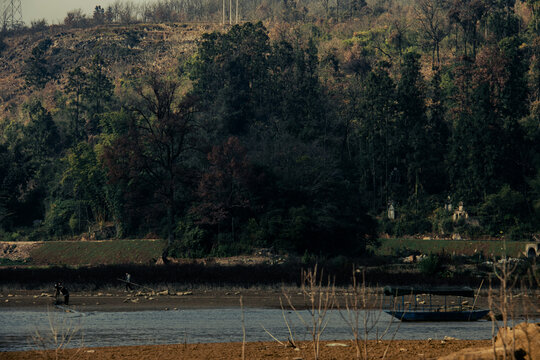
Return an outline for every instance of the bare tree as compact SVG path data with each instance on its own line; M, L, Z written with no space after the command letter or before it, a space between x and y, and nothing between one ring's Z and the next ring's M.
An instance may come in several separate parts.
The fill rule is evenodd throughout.
M119 14L121 23L128 24L135 22L136 18L136 14L135 9L136 11L134 4L130 2L124 2L126 3L122 3L121 9Z
M320 358L321 337L327 326L329 321L327 313L335 307L335 282L329 276L326 286L323 281L323 270L319 274L317 264L313 269L306 270L302 270L301 293L304 299L306 309L309 314L305 319L301 314L294 306L291 295L284 291L283 294L289 306L304 326L311 336L311 342L313 353L313 358L316 360Z
M442 1L440 0L418 0L415 8L416 18L419 23L424 35L431 42L432 58L432 67L435 67L435 62L438 66L440 63L440 44L448 32L448 27Z

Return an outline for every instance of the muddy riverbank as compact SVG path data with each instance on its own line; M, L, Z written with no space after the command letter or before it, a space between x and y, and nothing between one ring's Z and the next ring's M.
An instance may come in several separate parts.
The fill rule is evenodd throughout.
M177 309L232 308L240 307L240 300L242 296L244 307L271 308L281 308L281 302L285 308L289 308L288 297L295 308L302 309L309 305L300 288L290 286L285 288L273 287L262 287L240 288L235 287L213 288L202 287L188 288L175 288L167 289L161 286L154 289L147 289L127 291L116 288L100 291L71 291L70 298L70 307L80 312L99 311L132 311ZM53 289L20 290L12 290L4 288L0 293L0 310L19 309L30 309L42 310L54 303ZM381 298L380 288L371 288L370 293L370 298L380 300L368 302L369 307L373 308L389 304L390 298ZM351 289L343 288L336 288L336 299L343 307L346 299L352 296ZM459 306L460 302L468 301L467 305L473 305L474 299L460 299L456 297L448 297L445 303L449 306ZM487 292L482 292L476 301L475 306L479 308L488 308ZM540 316L534 313L534 309L520 304L518 314L523 315ZM432 305L439 305L444 306L445 300L443 296L432 296ZM414 298L404 300L414 304Z
M58 356L59 359L90 359L94 360L117 359L158 359L162 360L177 359L206 359L219 360L242 359L242 343L214 343L212 344L188 344L144 346L70 349L58 352L53 351L43 352L33 351L0 353L0 359L11 360L23 360ZM474 341L470 340L428 341L384 341L380 342L372 341L368 342L369 356L374 359L381 358L388 347L387 359L403 360L434 359L469 347L485 347L491 344L490 340ZM257 342L255 343L247 343L245 347L245 358L253 360L260 359L313 359L312 343L306 342L300 343L298 350L280 345L276 342ZM320 359L338 359L343 360L356 359L356 349L351 341L331 341L322 343Z

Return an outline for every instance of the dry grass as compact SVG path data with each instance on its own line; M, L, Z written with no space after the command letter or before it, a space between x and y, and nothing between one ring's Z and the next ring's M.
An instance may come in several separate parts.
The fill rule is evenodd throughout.
M537 314L540 308L540 305L536 298L537 297L536 290L540 285L540 280L534 270L535 264L528 270L528 276L520 279L516 274L518 268L518 264L507 261L498 262L494 262L493 271L495 277L501 285L495 290L492 285L489 286L488 300L492 325L492 346L494 357L498 359L501 355L503 360L522 358L516 350L516 322L521 314L525 314L525 322L529 322L529 314ZM530 343L527 353L531 354ZM496 349L502 345L503 351Z
M399 324L396 328L391 334L391 325L394 323L394 317L390 317L386 324L384 331L380 334L377 329L377 325L381 322L381 318L384 312L383 305L384 295L375 288L371 288L367 286L364 272L353 267L352 278L352 287L349 292L345 294L345 309L342 309L338 302L338 307L342 318L351 330L356 351L356 358L366 360L370 358L369 353L370 335L375 331L375 340L379 341L390 333L391 339L381 359L386 359L389 347L396 335L399 328ZM361 273L362 277L360 283L358 278Z
M309 314L309 316L306 320L294 306L291 296L286 292L283 293L289 307L292 309L311 336L312 349L315 360L319 359L320 351L320 346L321 336L325 330L328 324L328 311L334 308L336 296L335 295L335 283L328 277L327 282L323 283L324 274L322 270L318 273L318 267L317 265L312 269L302 271L301 288L301 292L304 299L305 307Z
M81 345L83 340L80 321L78 322L71 318L59 315L59 313L48 309L47 313L48 323L48 327L46 331L40 331L36 329L34 334L31 338L32 344L37 348L41 358L48 359L76 359L82 346L78 347L77 351L72 351L67 354L66 351L74 339L79 336L81 337Z

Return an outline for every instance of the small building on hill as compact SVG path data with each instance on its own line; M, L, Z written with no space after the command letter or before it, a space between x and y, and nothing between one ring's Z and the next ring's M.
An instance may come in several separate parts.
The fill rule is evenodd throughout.
M533 237L534 242L528 243L526 244L525 248L524 255L529 258L536 258L534 257L540 256L540 236L536 233Z
M453 217L453 221L456 222L461 219L468 219L469 217L468 213L465 211L464 207L463 202L459 202L458 208L454 211Z

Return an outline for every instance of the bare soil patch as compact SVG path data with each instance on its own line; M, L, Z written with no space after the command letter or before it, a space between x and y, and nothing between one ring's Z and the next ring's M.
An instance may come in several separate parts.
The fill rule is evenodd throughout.
M18 261L25 260L31 257L30 254L32 250L40 246L41 242L0 242L0 258L6 259L14 261Z

